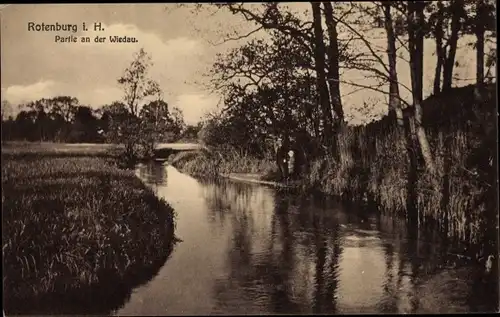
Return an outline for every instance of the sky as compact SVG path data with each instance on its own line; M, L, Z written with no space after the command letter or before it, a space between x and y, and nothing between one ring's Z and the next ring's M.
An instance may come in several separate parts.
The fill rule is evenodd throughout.
M230 42L223 45L213 45L221 41L221 34L249 31L252 26L238 17L226 12L211 13L206 10L194 15L189 7L179 7L174 4L84 4L36 5L21 4L4 6L0 9L1 27L1 84L2 100L6 100L15 105L46 97L65 95L77 97L81 103L95 108L124 98L117 81L131 61L135 52L142 48L151 55L154 64L150 73L151 77L158 81L170 106L182 109L186 123L195 124L206 113L217 108L221 97L211 92L206 86L208 79L205 75L215 60L216 55L242 44L242 42ZM363 122L365 116L358 109L365 101L376 105L371 111L378 117L387 111L383 95L368 91L351 92L358 89L343 84L340 91L344 96L344 110L353 123ZM456 72L469 81L462 81L457 85L464 85L474 78L475 70L475 56L472 49L460 48L457 54L458 65ZM426 85L424 94L429 96L435 59L433 42L429 39L426 43L424 79ZM30 21L36 24L76 24L78 29L76 33L63 31L56 32L29 30ZM89 36L91 43L63 43L54 41L57 35L63 37L72 36ZM109 36L131 36L137 38L138 43L109 43ZM343 75L346 80L366 83L367 78L363 74L350 72ZM402 64L398 70L401 83L409 85L409 68ZM307 3L290 3L290 7L297 10L308 9ZM105 43L94 43L95 36L107 37ZM93 30L94 23L100 23L104 30ZM384 44L382 35L378 41L382 48ZM89 31L82 31L84 22Z

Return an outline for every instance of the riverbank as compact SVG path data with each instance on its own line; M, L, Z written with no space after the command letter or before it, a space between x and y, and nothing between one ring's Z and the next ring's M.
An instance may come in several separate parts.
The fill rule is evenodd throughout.
M174 210L164 201L160 199L135 176L133 171L127 171L117 168L109 152L91 150L57 151L53 149L47 150L18 148L2 151L2 178L4 285L4 308L7 314L86 314L90 313L105 314L110 312L99 310L122 305L132 288L148 280L164 263L171 251L174 237Z
M404 131L390 122L386 118L362 127L343 127L340 132L338 158L324 157L311 162L309 172L303 176L302 189L311 189L350 200L360 201L365 200L373 202L381 212L402 217L414 212L421 222L431 221L438 224L449 237L471 244L483 244L491 252L497 250L498 228L498 216L496 200L496 138L497 134L495 118L496 108L496 85L490 85L485 89L482 102L476 102L474 98L474 86L455 88L451 92L428 98L423 104L423 121L430 143L438 174L433 176L426 170L420 159L415 182L408 181L409 162ZM216 176L221 174L244 173L261 174L264 181L272 180L276 170L274 162L255 159L242 155L226 155L205 151L178 155L171 160L172 165L182 171L195 176ZM413 210L408 210L407 202L412 191L416 195Z
M265 176L274 174L276 169L272 161L265 159L256 159L238 152L225 153L223 154L203 148L197 151L181 152L170 157L168 161L171 165L184 172L192 176L199 177L217 177L234 173L256 174Z

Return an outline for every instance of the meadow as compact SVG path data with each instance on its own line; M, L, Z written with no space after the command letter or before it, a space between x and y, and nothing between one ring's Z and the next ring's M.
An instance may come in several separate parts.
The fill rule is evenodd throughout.
M118 169L108 146L98 145L11 144L2 144L2 192L3 226L2 232L4 268L4 305L6 313L63 313L67 314L88 312L95 308L100 314L98 302L104 303L122 290L142 282L142 272L159 268L169 255L174 239L175 212L166 202L160 199L135 176L133 171Z
M55 158L66 158L87 157L91 157L104 159L110 163L115 165L122 163L118 159L123 150L123 146L119 145L109 144L87 143L74 144L68 143L44 142L12 141L2 142L2 156L6 156L8 158L29 158L36 159L44 157Z
M474 99L474 86L455 88L448 94L432 96L423 102L424 114L423 123L429 138L438 174L431 174L424 166L421 157L415 172L415 181L409 180L410 165L404 130L385 118L364 126L343 126L339 133L337 157L322 157L311 162L309 170L302 178L303 190L312 190L356 201L368 201L381 212L396 216L407 217L411 214L418 219L418 225L425 223L438 225L447 236L464 244L464 249L472 245L481 245L486 253L497 253L498 219L496 183L496 158L497 135L495 119L496 107L496 87L490 84L485 90L482 101L478 102ZM171 160L171 164L185 172L197 176L209 176L234 173L260 173L265 180L272 180L276 173L276 165L272 160L258 159L237 152L221 153L216 150L194 153L180 153Z

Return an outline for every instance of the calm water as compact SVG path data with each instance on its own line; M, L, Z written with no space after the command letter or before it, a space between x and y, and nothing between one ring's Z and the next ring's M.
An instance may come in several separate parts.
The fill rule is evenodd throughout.
M114 313L120 315L216 314L303 313L431 313L484 311L492 308L499 296L492 295L491 285L479 283L478 272L482 267L476 264L457 264L457 257L444 251L442 244L435 235L421 233L410 239L404 225L384 216L361 215L357 210L324 199L302 198L264 186L227 181L202 182L180 173L172 167L157 163L137 166L137 174L155 190L159 196L165 198L177 212L176 236L181 239L164 265L149 282L133 290L123 307Z

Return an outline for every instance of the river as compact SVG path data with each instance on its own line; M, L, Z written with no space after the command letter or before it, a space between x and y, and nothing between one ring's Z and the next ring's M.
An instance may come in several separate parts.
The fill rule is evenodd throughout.
M171 166L157 162L137 165L136 174L174 208L177 214L176 235L181 240L160 270L146 283L133 290L123 307L113 313L117 315L171 315L313 313L438 313L482 311L490 309L497 299L485 285L477 282L475 277L482 268L477 264L457 263L455 255L447 253L437 235L427 232L410 239L405 225L390 217L361 212L326 198L302 197L269 187L226 180L200 181L181 173Z

